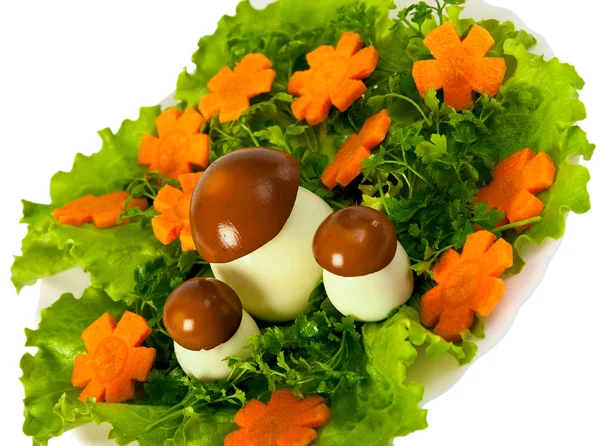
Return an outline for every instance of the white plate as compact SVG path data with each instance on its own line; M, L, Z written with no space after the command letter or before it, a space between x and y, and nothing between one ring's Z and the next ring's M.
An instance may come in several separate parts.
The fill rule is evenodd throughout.
M521 273L506 279L506 294L491 316L486 321L486 338L478 343L479 351L475 360L479 360L487 353L506 335L521 307L542 281L549 264L560 245L560 241L548 240L541 246L527 246L522 254L528 263ZM448 356L438 360L425 360L421 355L409 370L409 378L425 386L424 405L445 393L464 376L469 366L459 367L454 359ZM89 277L82 270L77 268L43 280L41 284L41 290L37 316L39 321L39 312L57 300L63 293L70 292L79 297L89 284ZM470 0L462 16L478 19L493 18L503 21L509 20L513 22L517 29L523 29L533 33L539 42L531 51L549 58L554 55L545 40L532 30L528 28L514 12L488 4L481 0ZM106 422L98 426L91 423L66 433L53 441L55 446L72 441L71 435L81 444L87 446L115 446L114 442L106 440L111 427ZM259 0L251 2L258 6L273 2L272 0ZM403 7L414 2L409 0L401 0L396 2L399 6ZM171 96L163 101L163 106L173 105L173 100Z

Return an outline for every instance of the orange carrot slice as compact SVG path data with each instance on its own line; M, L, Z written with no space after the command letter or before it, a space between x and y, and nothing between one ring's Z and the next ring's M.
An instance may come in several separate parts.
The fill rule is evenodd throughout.
M362 169L362 161L370 156L371 150L384 140L391 124L391 120L388 112L384 109L366 121L359 134L352 134L336 155L333 162L327 167L322 176L322 182L331 190L338 184L345 187L361 173Z
M248 54L232 71L229 67L225 67L210 80L207 86L211 93L201 99L199 107L203 115L208 119L218 113L221 124L238 119L250 106L250 99L261 94L270 92L276 75L275 71L271 69L272 63L264 54Z
M474 25L465 39L461 42L459 34L452 22L448 22L428 33L424 41L435 59L415 62L413 66L413 78L422 97L430 89L438 90L443 88L445 103L458 111L473 107L473 90L480 93L486 92L491 98L497 94L502 83L506 72L506 64L503 58L486 58L485 56L494 44L494 39L486 29L478 25Z
M158 137L151 135L147 135L142 139L138 159L139 164L148 165L148 170L160 172L171 179L193 171L193 166L204 168L208 166L210 154L210 141L207 135L200 133L200 129L205 120L203 116L192 108L187 108L182 115L176 108L170 108L161 113L156 119Z
M292 111L298 120L306 119L310 125L317 125L326 119L332 105L342 112L346 111L367 89L361 80L370 76L377 66L379 54L372 46L361 50L363 44L360 40L361 36L354 33L346 32L341 37L336 48L329 46L321 46L307 55L307 61L311 69L294 73L288 85L288 90L291 94L301 97L292 104Z
M139 347L151 333L146 320L137 314L126 311L117 325L113 316L106 313L89 326L82 334L87 353L78 355L75 359L75 363L71 378L72 386L85 387L78 398L84 403L88 398L95 398L97 402L121 403L134 398L135 382L145 382L155 360L156 352L154 348Z
M498 163L492 172L493 181L487 186L482 188L477 195L477 202L487 202L490 208L497 208L505 212L506 218L501 224L516 222L539 216L545 207L544 203L534 195L553 185L556 169L554 163L548 154L542 152L536 155L531 149L526 148L506 158ZM527 226L517 228L518 233L524 231Z
M105 228L117 225L117 221L120 214L126 209L125 205L130 195L126 191L121 191L98 197L91 195L87 195L68 203L61 208L54 209L53 214L59 223L68 225L77 226L92 222L97 228ZM127 207L129 209L137 207L143 210L147 209L148 203L146 199L133 199ZM122 219L120 223L126 223L128 219Z
M512 246L502 238L496 241L496 235L486 231L479 231L468 236L462 255L453 250L446 251L433 269L434 279L437 285L422 297L420 312L421 320L426 326L435 327L433 332L449 341L460 341L462 332L471 327L475 313L488 317L505 293L505 283L497 277L513 264L513 255Z
M202 175L202 171L198 173L186 174L177 177L183 190L167 185L160 189L154 201L154 208L161 214L152 219L152 226L155 237L162 243L166 245L169 244L179 237L183 251L193 251L195 248L191 234L189 212L192 194L198 181Z
M281 389L274 392L269 403L265 404L257 400L251 400L235 415L234 420L240 429L227 435L224 442L224 446L306 446L318 437L315 429L325 424L330 420L330 412L323 398L317 395L311 395L303 399L295 395L291 390Z

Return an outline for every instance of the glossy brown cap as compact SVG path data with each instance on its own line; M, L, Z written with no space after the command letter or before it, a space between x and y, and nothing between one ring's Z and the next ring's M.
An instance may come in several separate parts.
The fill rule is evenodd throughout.
M237 331L241 323L243 310L241 301L235 291L225 283L213 278L197 278L186 281L176 288L166 301L163 312L163 321L167 331L174 341L186 349L195 351L211 349L229 340Z
M192 235L196 247L201 257L211 263L226 263L242 257L258 249L278 235L285 224L294 206L300 182L300 165L296 159L280 151L261 148L249 148L232 152L216 160L205 172L198 183L192 197L190 218Z
M397 237L395 227L388 217L378 211L371 208L359 206L353 206L339 210L328 217L318 228L313 241L313 253L316 260L324 269L339 276L350 277L362 276L377 272L386 267L394 258L397 247Z

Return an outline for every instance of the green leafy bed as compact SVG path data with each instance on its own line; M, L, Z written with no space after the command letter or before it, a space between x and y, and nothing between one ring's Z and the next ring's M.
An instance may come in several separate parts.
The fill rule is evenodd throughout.
M29 230L11 273L17 289L78 265L88 272L93 283L79 300L67 294L43 312L38 330L27 330L27 345L39 348L35 355L26 354L21 362L25 392L25 433L42 445L67 430L89 422L108 422L114 427L110 435L121 446L137 439L141 446L170 445L219 445L234 426L232 419L237 409L250 398L267 400L271 391L282 386L325 395L332 410L332 421L320 430L316 444L390 445L392 439L426 427L426 411L419 407L424 387L405 378L419 351L432 358L450 353L461 365L470 362L477 351L467 332L462 343L449 344L419 324L419 297L432 286L431 266L447 248L460 249L477 225L492 230L504 214L473 203L476 190L489 182L491 169L499 159L525 147L550 153L558 169L555 184L540 195L546 205L540 221L519 235L508 227L500 229L518 253L525 244L560 238L565 230L565 212L585 213L590 206L586 185L590 177L586 168L572 162L581 156L588 161L594 149L576 123L587 116L577 94L584 84L572 66L529 53L536 39L507 22L484 20L477 23L489 30L496 42L489 55L506 59L509 70L503 87L495 99L479 96L473 109L458 113L443 104L443 95L430 91L423 100L418 94L411 75L413 61L431 57L422 38L441 21L452 20L462 34L475 22L459 17L461 0L448 0L439 8L417 3L389 19L393 4L386 0L347 1L281 0L262 10L254 10L246 0L238 6L236 17L223 17L215 34L202 38L194 55L195 73L181 73L175 93L181 107L194 106L207 91L206 82L224 66L232 66L248 53L261 52L272 60L277 73L272 92L254 99L252 107L237 121L223 125L213 118L204 125L212 140L211 159L248 146L271 146L296 156L302 165L302 184L336 208L358 203L386 212L397 227L399 239L411 258L416 275L416 290L410 301L384 322L362 325L337 313L319 285L310 298L310 310L289 324L262 327L262 334L250 340L254 355L247 360L229 359L234 371L226 381L207 384L187 378L175 360L172 345L161 324L161 307L173 287L191 277L211 274L208 265L194 253L182 254L175 244L165 247L154 238L150 224L154 209L131 214L131 222L110 229L64 226L50 216L53 209L87 193L99 195L128 188L134 196L154 197L162 177L154 175L147 179L136 161L142 136L156 131L154 122L160 107L142 108L136 121L126 120L117 133L101 130L102 150L91 156L78 155L70 172L58 172L51 181L51 205L24 202L24 221ZM119 317L126 308L146 316L154 330L146 344L158 350L156 365L138 398L129 404L80 403L70 380L74 357L84 351L81 332L105 311ZM344 30L357 32L381 53L378 68L366 82L368 92L344 114L334 110L325 123L312 127L293 118L286 86L292 72L306 68L305 55L321 44L334 44ZM363 176L346 188L329 191L320 183L320 174L343 143L369 116L386 107L394 120L386 141L364 164ZM512 272L517 273L524 263L518 260Z

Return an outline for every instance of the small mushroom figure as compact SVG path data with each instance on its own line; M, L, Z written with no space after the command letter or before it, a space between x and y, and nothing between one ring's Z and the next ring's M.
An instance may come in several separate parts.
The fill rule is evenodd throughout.
M351 206L340 210L329 216L318 229L313 240L313 252L316 260L324 269L324 285L328 296L333 305L344 315L350 315L359 321L373 322L385 319L391 310L405 303L410 297L413 291L413 275L407 254L397 239L395 227L388 217L376 210L360 206Z
M175 352L178 362L186 374L200 380L209 381L227 378L231 371L224 359L230 356L250 357L251 351L246 344L246 338L260 333L259 329L250 315L243 310L241 301L233 289L221 281L210 278L197 278L186 281L176 288L166 301L163 312L163 322L168 333L174 341Z
M333 212L324 200L300 186L300 164L295 158L279 150L260 148L247 148L232 152L219 158L204 173L193 192L190 215L192 237L200 256L210 263L215 277L231 286L239 296L245 310L255 317L270 322L288 321L307 310L309 296L322 277L323 271L312 256L312 241L319 224Z

